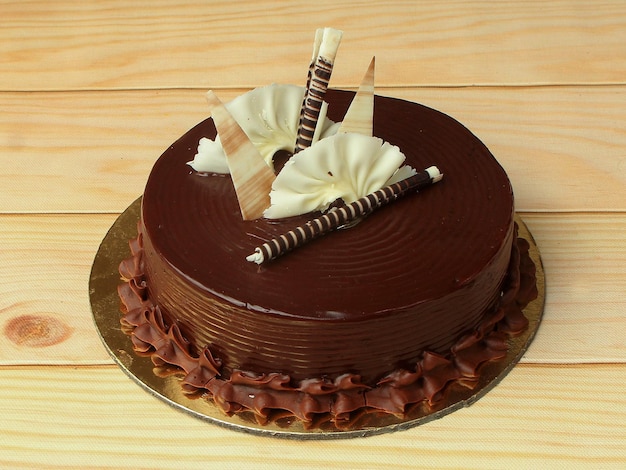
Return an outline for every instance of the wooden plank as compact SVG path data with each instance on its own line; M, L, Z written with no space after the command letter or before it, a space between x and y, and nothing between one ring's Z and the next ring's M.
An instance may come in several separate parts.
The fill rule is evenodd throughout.
M181 135L198 122L208 117L208 109L202 91L184 92L142 91L138 92L90 93L38 93L0 94L0 101L5 112L0 118L1 148L0 164L4 170L0 178L0 205L8 212L72 212L76 211L99 212L120 212L141 194L151 167L161 153ZM232 99L236 94L225 94Z
M111 364L92 323L87 285L95 252L116 216L107 214L51 215L0 215L0 239L4 240L0 254L0 364ZM626 362L623 294L626 290L626 214L524 214L524 219L535 237L542 254L548 285L544 319L536 339L524 358L525 362L552 363ZM41 322L28 322L29 317L42 318Z
M194 90L31 93L0 93L0 167L0 212L122 212L142 191L151 167L162 151L191 127L208 116L203 89ZM626 87L468 88L382 89L380 93L423 103L451 115L468 127L485 142L507 171L515 188L517 209L523 211L626 211L626 129L617 123L626 122ZM242 90L218 91L223 100L229 100L240 94Z
M535 88L433 89L393 90L391 95L421 103L450 115L465 125L484 142L507 172L514 188L517 211L624 211L626 207L626 158L623 150L626 146L626 128L618 123L624 122L623 111L616 106L626 108L626 87L541 87ZM389 95L384 89L381 94Z
M108 364L112 362L104 348L93 324L88 294L89 275L95 254L102 239L115 219L114 215L82 216L43 215L34 217L14 215L0 218L0 238L2 242L0 253L0 364L14 363L27 364Z
M318 468L507 468L512 465L525 468L624 468L626 464L626 404L622 386L626 378L626 354L623 294L626 290L626 115L626 9L621 1L556 0L511 2L468 1L444 2L369 2L321 0L315 2L156 0L148 5L118 0L0 2L0 166L0 416L0 468ZM154 159L175 139L208 114L203 92L214 87L226 101L245 89L274 82L303 83L315 27L328 25L346 30L331 87L356 87L372 55L377 55L377 92L425 103L459 119L488 145L512 178L518 207L542 250L548 285L544 319L534 344L502 384L471 407L417 429L365 439L324 442L296 442L251 436L225 430L177 412L143 391L112 364L92 324L86 283L96 249L116 216L141 193Z
M0 368L0 409L3 425L0 429L0 465L4 468L204 468L246 468L267 469L282 466L290 468L399 468L465 468L469 469L508 468L513 458L517 466L525 468L620 468L626 457L626 402L619 384L626 381L626 365L610 365L590 367L558 367L518 366L493 390L473 405L420 427L400 432L359 439L324 441L295 441L250 435L220 428L173 409L144 391L117 368Z
M2 2L3 26L0 33L0 90L41 90L252 86L277 80L277 67L283 80L298 83L305 79L315 28L330 25L345 31L335 73L337 87L358 83L372 55L377 55L377 80L384 86L449 85L623 83L626 75L626 19L621 2L609 1L562 0L514 2L461 1L456 3L399 1L387 3L383 10L374 2L320 0L313 3L264 1L213 2L161 0L145 4L113 0L82 2L51 2L36 0L20 2Z
M626 325L624 321L626 282L626 218L624 214L583 214L570 216L550 214L523 214L523 219L533 235L540 250L545 269L546 283L546 306L543 320L535 340L525 355L525 361L537 363L564 363L623 362L626 358Z

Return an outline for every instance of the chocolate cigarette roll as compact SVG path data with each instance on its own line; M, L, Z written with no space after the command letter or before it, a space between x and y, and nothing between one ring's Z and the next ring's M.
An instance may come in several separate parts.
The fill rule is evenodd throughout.
M307 78L307 85L301 111L294 153L309 147L312 143L320 112L331 76L336 55L343 33L332 28L325 28L321 33L317 31L314 49L313 69L309 68L309 74Z
M319 57L315 65L305 100L296 142L295 152L309 147L312 143L320 112L328 86L332 72L333 64L322 57Z
M443 176L437 167L432 166L410 177L380 189L361 198L345 206L332 209L325 214L309 221L305 224L275 238L256 248L254 253L248 256L247 260L259 264L276 258L316 238L348 224L395 200L411 191L417 191L441 180Z
M302 126L302 122L304 115L304 113L308 91L310 88L316 63L323 38L324 29L319 27L316 31L313 49L313 53L311 59L308 71L306 85L304 95L301 106L299 122L298 130Z

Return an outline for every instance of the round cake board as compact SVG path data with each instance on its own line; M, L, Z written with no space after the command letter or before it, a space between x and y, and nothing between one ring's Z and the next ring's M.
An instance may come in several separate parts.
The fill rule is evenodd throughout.
M122 282L118 271L119 263L130 255L128 241L135 237L141 208L141 198L137 198L116 220L104 238L95 256L89 280L89 293L94 323L106 349L117 364L129 377L150 393L172 406L198 418L235 430L269 436L297 439L328 439L361 437L406 429L432 421L474 403L497 385L519 361L531 343L539 326L543 312L545 299L545 278L540 254L532 235L518 214L514 217L519 227L519 235L530 243L530 255L536 266L538 297L523 310L530 323L525 332L508 340L509 348L505 358L483 364L478 382L470 388L456 382L449 385L443 399L434 407L416 406L403 418L386 414L372 415L357 428L342 430L307 429L300 421L260 424L250 415L244 414L226 415L209 399L202 397L191 397L183 393L180 383L180 376L174 371L155 367L149 356L140 356L135 353L129 336L122 331L120 320L120 300L116 289Z

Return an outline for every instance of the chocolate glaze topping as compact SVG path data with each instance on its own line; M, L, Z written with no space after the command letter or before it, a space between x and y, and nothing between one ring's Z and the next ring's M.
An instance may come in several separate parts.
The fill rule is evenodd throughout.
M524 274L525 286L520 292L519 259L513 220L513 196L508 177L484 145L462 125L444 114L411 102L376 96L373 134L399 146L407 157L407 163L418 169L437 164L445 179L416 197L409 196L368 216L353 227L335 232L261 267L245 260L255 247L305 222L316 214L281 220L242 221L230 177L196 174L185 163L193 159L199 138L216 136L211 119L202 122L174 143L156 162L144 192L141 221L133 258L121 264L121 273L130 281L119 290L127 312L123 322L132 329L136 348L152 355L157 363L175 364L187 373L184 382L191 390L206 389L227 413L249 408L265 419L271 410L284 410L309 422L320 413L335 419L365 407L401 414L408 403L434 399L448 381L473 375L480 362L502 356L506 345L500 328L522 329L526 326L519 309L533 297L534 276ZM329 118L340 121L354 94L328 89ZM315 407L302 412L302 394L318 397ZM245 397L264 395L263 407ZM419 383L408 391L405 385ZM423 375L434 375L430 383Z

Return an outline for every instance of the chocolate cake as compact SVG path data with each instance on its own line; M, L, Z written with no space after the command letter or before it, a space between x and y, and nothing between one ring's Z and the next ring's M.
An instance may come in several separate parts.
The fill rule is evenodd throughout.
M509 336L528 327L522 310L536 295L534 266L528 255L528 242L517 237L512 188L505 172L482 142L456 120L433 109L399 99L375 96L373 135L399 147L411 167L424 168L435 163L445 176L441 182L418 193L408 195L346 227L311 242L281 257L258 266L245 258L261 244L307 222L318 213L275 219L243 220L230 176L195 173L186 163L193 159L200 139L217 137L213 119L203 121L170 146L154 165L145 188L137 238L131 241L132 256L119 266L125 282L119 289L124 314L122 320L138 354L150 354L155 364L179 368L183 390L213 401L226 413L252 413L259 422L295 418L312 427L324 421L338 428L350 426L356 415L372 412L405 416L412 407L437 404L453 381L473 382L479 376L481 364L504 357ZM329 89L325 95L330 120L341 121L355 93Z

